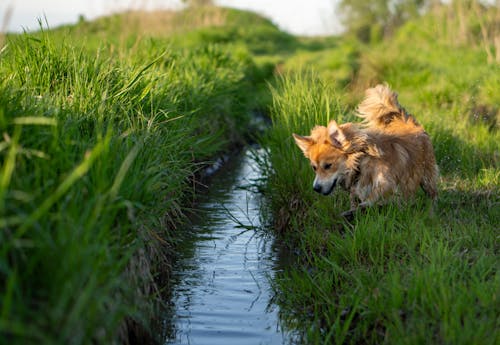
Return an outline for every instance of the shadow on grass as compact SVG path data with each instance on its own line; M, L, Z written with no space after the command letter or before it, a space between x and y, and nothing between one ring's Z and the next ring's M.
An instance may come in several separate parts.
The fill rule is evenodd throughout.
M429 128L429 129L435 152L437 163L439 167L441 176L445 178L458 176L460 178L473 178L478 175L482 169L498 168L499 164L499 153L493 138L484 141L483 147L467 141L461 138L448 129L442 128Z

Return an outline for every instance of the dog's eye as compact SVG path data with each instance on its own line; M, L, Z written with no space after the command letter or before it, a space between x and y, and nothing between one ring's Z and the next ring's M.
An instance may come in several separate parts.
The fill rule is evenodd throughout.
M327 170L331 168L332 164L329 163L324 165L324 169Z
M312 168L315 172L317 169L317 167L313 165L311 165Z

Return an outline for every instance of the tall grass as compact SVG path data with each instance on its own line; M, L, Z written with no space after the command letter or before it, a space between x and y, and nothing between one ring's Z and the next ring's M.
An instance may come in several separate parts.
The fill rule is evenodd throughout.
M284 326L299 331L302 343L313 344L367 343L410 344L435 343L458 344L497 344L500 340L497 330L499 315L498 235L500 191L498 93L493 91L500 81L498 64L489 63L482 46L467 46L447 41L440 35L436 41L433 27L427 24L436 18L422 17L403 26L391 40L368 46L340 42L337 46L293 56L283 68L290 71L273 87L272 128L261 141L269 150L262 162L266 175L263 189L268 197L270 209L269 219L279 237L297 255L294 267L278 275L275 286ZM414 201L401 205L391 204L359 214L350 224L338 215L348 208L348 192L337 191L329 198L317 195L311 188L314 173L291 137L291 133L308 134L314 125L326 125L331 118L341 122L353 121L351 110L363 95L364 88L386 81L399 93L399 100L425 127L432 140L441 174L438 203L433 216L428 213L429 202L421 192ZM296 67L301 64L316 66L317 73L305 73ZM347 62L338 57L346 46L354 48ZM330 72L329 65L337 62L344 65ZM353 75L346 87L344 70Z
M189 50L162 48L154 41L142 41L134 54L120 53L120 60L105 47L94 52L71 43L70 38L54 40L51 32L11 37L0 59L0 244L0 343L73 343L78 344L124 342L136 324L147 330L160 296L154 281L161 272L168 272L167 258L175 236L175 229L194 192L195 176L211 158L244 142L248 129L250 99L245 96L253 86L250 74L257 70L247 55L234 56L224 48L208 44Z
M388 81L401 87L400 101L428 130L434 144L442 175L439 201L434 216L428 213L429 202L421 192L414 201L407 204L373 208L348 223L338 215L349 207L347 192L336 191L332 197L321 197L312 190L313 171L291 137L292 133L307 134L315 124L326 125L331 118L343 122L353 120L348 102L352 97L311 73L295 72L284 77L273 90L272 128L262 141L269 151L263 163L266 173L265 191L268 196L271 210L270 219L280 237L297 255L297 265L278 276L275 285L284 326L301 331L303 343L318 344L336 343L403 344L438 343L467 344L494 344L498 342L498 264L497 225L500 221L499 202L498 131L466 118L457 118L457 113L464 105L464 96L471 89L459 85L446 109L429 94L424 105L410 96L425 88L438 87L434 84L398 81L412 75L416 70L400 67L412 57L403 53L391 61L391 77ZM456 78L444 72L428 78ZM440 65L440 61L426 60L431 67ZM443 87L456 87L444 83ZM489 75L480 75L487 80Z

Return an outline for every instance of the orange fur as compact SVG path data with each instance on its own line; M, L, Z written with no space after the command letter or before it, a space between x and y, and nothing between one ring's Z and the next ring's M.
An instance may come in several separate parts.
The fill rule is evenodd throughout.
M351 210L343 214L351 214L359 207L365 207L381 201L392 195L399 195L409 199L420 187L435 201L437 197L437 187L438 171L430 138L421 125L399 105L396 94L384 85L379 85L367 90L365 98L358 107L358 115L365 120L360 126L350 123L339 125L333 120L326 126L316 126L311 132L310 136L301 136L293 134L296 143L310 161L316 174L313 186L314 190L325 195L330 194L335 186L339 185L350 192L351 200Z

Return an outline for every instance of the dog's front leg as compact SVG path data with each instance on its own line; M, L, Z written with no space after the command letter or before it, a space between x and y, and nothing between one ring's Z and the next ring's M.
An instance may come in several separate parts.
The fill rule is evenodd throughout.
M356 193L351 193L350 197L351 199L351 209L342 213L340 215L348 220L352 220L354 216L355 213L361 211L366 210L367 208L380 203L379 198L377 194L373 193L367 198L360 203L358 205L357 202ZM353 190L352 188L351 191Z
M347 219L348 220L352 220L356 211L358 207L358 199L355 186L350 187L350 209L347 211L341 213L341 216Z
M356 193L356 189L353 185L350 189L350 210L354 210L357 208L358 204L358 199Z

